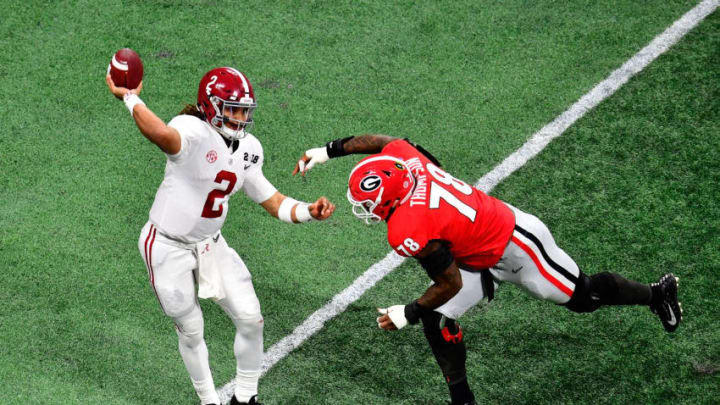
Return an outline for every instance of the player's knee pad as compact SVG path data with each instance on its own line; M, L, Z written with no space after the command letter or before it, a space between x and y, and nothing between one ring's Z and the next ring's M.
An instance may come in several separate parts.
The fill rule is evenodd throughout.
M459 325L455 320L445 317L438 313L433 311L432 313L424 316L421 319L423 323L423 331L434 355L448 383L451 384L466 378L466 348L463 339L462 331Z
M576 288L570 300L564 305L569 309L575 312L581 313L592 312L599 308L600 306L609 304L613 302L618 289L618 285L617 274L606 272L595 274L589 277L581 272Z

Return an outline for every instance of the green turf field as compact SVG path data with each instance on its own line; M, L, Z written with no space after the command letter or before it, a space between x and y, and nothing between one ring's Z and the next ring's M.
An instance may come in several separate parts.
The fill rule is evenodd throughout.
M353 217L345 197L347 173L358 159L349 156L316 168L304 179L289 175L303 150L335 138L369 132L412 138L434 153L450 173L473 183L699 2L667 0L593 2L589 1L422 2L342 1L275 2L261 1L16 1L0 0L0 245L0 382L0 404L198 404L177 349L177 337L152 293L136 243L166 164L163 154L140 135L123 104L110 95L103 80L107 64L117 48L132 47L145 62L143 101L166 121L195 99L199 78L212 67L230 65L244 71L253 83L259 102L253 132L265 146L265 175L282 193L308 201L325 194L339 206L329 221L293 227L273 219L243 195L234 196L223 234L250 267L266 321L265 348L272 346L389 252L383 226L368 227ZM582 316L530 298L513 286L502 286L492 304L469 312L461 321L469 350L468 373L479 403L710 404L720 398L720 294L718 288L720 221L720 16L718 11L491 193L541 218L585 272L615 271L647 283L668 270L679 275L686 320L674 335L668 335L646 308L610 308ZM421 268L407 261L270 370L259 383L265 404L443 404L448 395L420 328L410 327L392 334L376 329L375 307L408 302L420 295L429 282ZM233 378L232 324L215 304L202 301L214 378L219 388Z

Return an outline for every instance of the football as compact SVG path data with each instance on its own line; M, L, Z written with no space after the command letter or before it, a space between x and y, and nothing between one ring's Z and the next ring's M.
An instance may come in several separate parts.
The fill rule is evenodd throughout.
M129 48L125 48L118 51L114 54L108 67L108 71L116 87L125 87L129 89L134 89L141 83L143 76L143 64L138 54L133 50Z

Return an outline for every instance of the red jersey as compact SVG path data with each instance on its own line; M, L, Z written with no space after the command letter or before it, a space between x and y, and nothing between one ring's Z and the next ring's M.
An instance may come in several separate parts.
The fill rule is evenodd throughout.
M383 147L382 153L402 159L416 177L416 185L412 195L405 203L397 207L387 221L388 231L388 242L399 255L407 257L413 256L424 248L431 240L441 240L446 241L455 260L461 268L478 270L491 267L498 262L513 232L515 224L514 214L507 205L445 172L405 140L396 140Z

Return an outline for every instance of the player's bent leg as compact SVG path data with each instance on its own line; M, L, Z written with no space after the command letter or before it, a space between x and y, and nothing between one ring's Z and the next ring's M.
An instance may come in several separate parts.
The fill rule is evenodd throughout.
M466 349L463 339L462 330L455 320L448 318L437 312L433 312L422 317L424 333L448 386L453 405L460 404L473 404L474 396L467 382L466 369Z
M216 391L209 366L208 354L203 335L203 321L202 314L196 298L193 270L197 264L192 250L181 247L165 239L152 224L148 222L143 229L140 236L138 246L148 271L149 280L152 288L164 313L173 320L178 337L178 348L197 393L203 404L220 404Z
M491 274L498 280L512 283L518 286L534 297L560 304L566 303L571 297L579 278L580 271L574 260L558 246L546 225L536 217L510 206L515 214L516 224L510 240L500 260L490 270Z
M571 257L557 246L548 228L537 218L511 206L516 216L516 226L510 242L501 259L490 271L497 280L511 282L523 288L534 296L564 305L572 311L581 313L592 312L603 306L628 305L649 305L651 310L658 315L665 329L671 332L675 330L682 317L682 310L677 297L677 278L671 274L666 274L656 283L649 285L626 279L617 273L603 272L589 276L581 272Z

